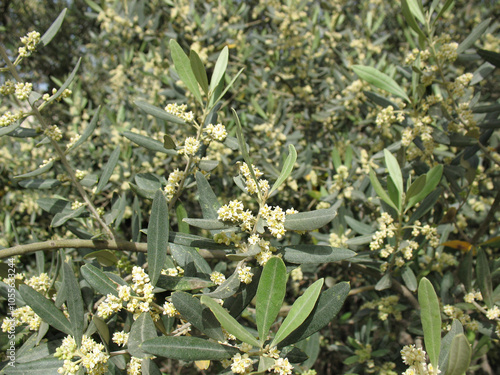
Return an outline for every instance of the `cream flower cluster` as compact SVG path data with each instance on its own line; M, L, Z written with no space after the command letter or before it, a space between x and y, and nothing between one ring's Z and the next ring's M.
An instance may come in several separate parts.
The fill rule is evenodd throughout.
M31 55L31 54L35 49L37 45L40 41L40 33L36 31L31 31L25 36L20 39L22 44L24 44L24 46L23 47L19 47L18 52L21 57L27 57Z
M161 271L162 276L163 275L174 277L178 276L180 277L184 275L184 269L178 266L175 267L164 269Z
M143 312L149 312L155 321L159 319L160 314L160 310L152 304L154 297L153 290L153 286L150 282L150 278L140 266L134 266L132 270L132 279L133 283L131 287L127 285L121 285L117 287L118 295L110 294L107 295L105 300L98 306L97 312L98 316L106 319L114 313L119 312L123 307L124 303L126 303L126 310L134 314L134 320ZM133 291L135 295L131 295Z
M142 358L138 358L132 356L130 361L127 365L127 374L130 375L141 375L142 373Z
M106 352L103 344L97 343L91 338L84 335L83 334L81 348L79 350L73 337L69 336L62 340L62 345L56 349L54 356L65 362L62 367L58 369L58 373L71 375L76 374L79 370L81 365L85 368L88 374L99 375L106 373L107 369L107 363L109 356ZM74 357L80 357L76 361L72 361Z
M165 111L173 115L182 119L187 122L192 122L194 119L194 115L192 111L187 112L187 105L183 104L179 105L175 103L170 103L165 107Z
M210 279L213 283L217 285L221 285L226 279L225 275L217 271L215 271L210 274Z
M42 319L34 312L30 306L26 305L27 306L20 307L16 309L11 312L11 318L8 317L3 320L1 328L3 332L8 332L14 327L20 326L26 324L31 331L37 331L42 323Z
M227 132L225 126L219 123L218 125L209 124L205 127L206 137L204 140L204 143L208 143L211 141L215 140L220 142L224 141L227 136Z
M62 132L58 126L56 125L52 125L45 129L43 133L54 141L60 141L62 138Z
M255 176L258 181L256 183L252 176L252 175L248 166L246 163L241 163L239 167L239 171L242 175L244 177L246 185L246 189L249 194L253 194L257 193L258 189L265 194L269 189L269 185L268 181L264 179L259 178L264 174L260 170L253 165L252 166ZM258 182L258 188L256 187Z
M253 275L255 275L251 272L251 268L248 266L244 266L246 267L238 267L237 271L239 280L244 283L246 284L250 284L252 280Z
M15 84L15 95L19 100L24 101L22 100L27 100L32 91L33 86L32 83L25 83L19 82Z
M444 314L451 320L455 319L459 321L464 326L471 330L475 331L479 328L479 324L477 320L472 319L470 315L466 313L459 307L451 305L444 305L443 310ZM451 324L446 327L448 330L451 329Z
M118 345L123 346L124 346L128 343L129 333L127 333L123 331L118 331L120 332L114 332L113 334L112 341Z
M15 85L13 81L9 80L7 80L4 84L0 86L0 94L5 95L13 94L15 91Z
M394 295L390 295L392 296L383 297L377 300L373 301L366 302L362 307L363 308L376 309L378 312L378 317L381 321L385 321L392 314L397 321L402 320L402 315L400 310L398 309L399 297Z
M192 137L188 137L185 141L183 148L182 148L178 150L179 154L184 154L188 156L194 156L198 150L200 146L200 143L196 138Z
M168 179L167 184L164 189L164 192L166 196L167 201L170 201L173 197L176 192L176 191L179 186L180 182L184 176L184 172L176 168L173 172L170 173Z
M232 359L231 369L233 373L238 374L245 374L250 372L252 368L253 362L246 353L242 355L238 352Z
M416 345L408 345L403 347L401 351L401 355L404 363L410 366L402 375L436 375L442 372L438 368L434 369L431 363L427 365L426 360L426 353L423 349L414 347Z
M277 360L276 358L274 365L270 368L272 369L274 373L278 373L280 375L291 375L293 367L289 362L288 358L278 358Z
M6 111L0 118L0 127L4 127L9 125L14 122L22 118L23 118L24 114L22 112L14 113L14 114L9 111Z

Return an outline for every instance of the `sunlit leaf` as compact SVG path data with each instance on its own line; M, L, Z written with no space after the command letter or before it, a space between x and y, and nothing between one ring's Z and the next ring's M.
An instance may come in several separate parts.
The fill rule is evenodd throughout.
M434 368L437 368L439 359L441 340L441 317L439 301L435 291L430 281L425 277L420 280L418 291L418 299L421 309L421 320L424 333L424 337L425 349Z

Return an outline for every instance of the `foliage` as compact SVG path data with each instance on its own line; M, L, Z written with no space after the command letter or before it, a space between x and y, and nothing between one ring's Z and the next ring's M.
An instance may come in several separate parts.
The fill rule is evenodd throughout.
M433 374L490 374L499 364L500 308L499 285L500 127L498 6L486 1L473 7L464 1L264 1L84 1L58 3L36 2L30 7L5 5L2 20L0 79L0 200L2 329L0 343L5 352L0 373L222 374L226 373L331 374Z

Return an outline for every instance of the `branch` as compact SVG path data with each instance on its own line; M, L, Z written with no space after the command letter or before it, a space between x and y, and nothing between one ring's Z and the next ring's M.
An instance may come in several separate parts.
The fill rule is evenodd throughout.
M124 241L102 240L66 239L68 240L51 240L43 242L39 242L23 245L18 245L13 247L0 250L0 259L20 255L29 254L38 251L51 250L55 250L63 248L89 248L99 250L105 249L112 250L138 252L147 253L147 243L140 243ZM225 252L221 250L216 250L210 251L202 249L197 250L201 256L206 259L221 259L225 258Z

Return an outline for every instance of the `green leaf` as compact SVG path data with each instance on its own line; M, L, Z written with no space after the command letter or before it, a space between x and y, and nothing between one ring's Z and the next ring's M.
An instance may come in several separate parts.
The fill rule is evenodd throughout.
M43 104L47 105L57 99L69 86L72 82L75 77L78 70L80 66L81 61L80 57L75 67L71 73L60 88L59 88L55 94L51 96L49 100L48 100Z
M195 337L182 336L178 337L174 336L164 336L145 341L141 346L141 349L148 353L161 357L187 361L187 362L201 360L221 360L229 358L240 352L236 348L219 344L203 339Z
M372 67L359 65L354 65L352 68L357 75L362 79L373 85L378 88L388 92L389 93L402 98L410 102L410 100L406 93L392 78Z
M484 33L488 27L491 21L491 19L486 19L474 28L471 32L459 45L457 49L457 54L460 54L464 52L476 42Z
M281 342L279 346L287 346L303 340L307 338L320 330L330 323L338 313L342 307L350 291L350 287L348 282L342 282L321 293L316 304L307 319L285 339Z
M401 275L405 284L410 291L414 292L417 290L417 286L418 286L416 277L413 271L409 266L406 266L402 268Z
M381 279L377 282L375 286L375 290L380 291L390 288L392 285L392 281L391 274L389 273L384 274Z
M84 256L84 259L96 259L102 266L109 267L113 266L118 263L119 260L113 252L109 250L98 250L90 253Z
M177 152L173 150L165 148L163 143L159 141L153 139L133 132L126 131L121 134L127 138L138 145L155 152L159 152L164 153L170 155L177 155Z
M240 340L249 344L255 347L260 347L259 341L246 329L241 325L221 306L213 299L204 295L201 298L201 303L209 307L216 317L221 324L223 328ZM205 358L199 358L202 359L207 359Z
M49 213L54 214L62 212L68 213L72 211L71 206L71 202L67 200L55 198L41 198L37 200L38 206L43 210Z
M240 150L242 154L243 158L249 169L251 175L258 187L258 180L253 169L252 165L252 161L249 156L246 143L244 139L243 133L240 121L236 112L234 109L232 109L236 124L236 133ZM259 190L259 196L260 194L260 188Z
M234 228L234 224L232 223L225 222L217 219L207 219L189 218L185 218L183 221L191 226L203 229L212 230L218 230L223 229Z
M431 209L433 208L443 192L443 188L437 188L428 195L410 217L409 224L413 223L416 220L420 219L424 215Z
M339 261L351 258L357 255L355 252L347 249L334 247L323 245L290 245L283 248L284 253L283 257L286 262L297 264L319 264Z
M402 3L402 12L404 17L406 21L410 27L412 29L418 34L419 38L424 39L426 38L425 35L417 23L411 9L409 3L407 2L412 0L402 0L401 5Z
M212 271L206 260L203 258L195 248L171 243L170 248L171 254L172 256L179 266L186 268L194 265L198 272L204 274L208 277Z
M171 39L170 44L171 56L175 66L175 69L180 78L199 103L199 104L203 106L203 100L200 92L198 87L198 83L191 67L191 64L189 59L180 46L175 40Z
M70 212L63 212L55 214L51 223L51 226L55 228L60 226L66 223L68 220L82 216L83 216L84 211L86 211L86 207L82 206L77 209Z
M356 220L349 216L344 216L344 219L351 229L352 229L359 234L366 235L371 235L376 231L373 227L369 225Z
M389 173L397 189L401 196L404 192L403 183L403 179L400 167L397 159L393 156L391 152L384 148L384 153L386 165Z
M84 278L92 287L95 291L105 296L108 294L118 296L118 294L115 283L112 282L106 274L96 267L89 263L82 266L80 270L81 274Z
M93 133L96 127L100 112L102 107L100 106L99 106L96 111L90 123L89 124L78 139L65 153L67 154L73 150L74 150L86 141Z
M470 345L465 335L463 333L455 336L452 341L450 351L447 372L446 370L446 375L461 375L465 374L469 366L471 360L471 356L472 350Z
M155 325L153 321L149 312L142 312L139 316L132 324L129 336L127 345L128 349L127 349L130 354L135 357L140 358L149 357L142 349L141 344L150 339L154 339L158 336Z
M211 79L210 84L210 92L214 92L219 83L224 76L227 67L228 61L228 54L229 54L227 45L225 46L219 55L214 68Z
M56 329L69 335L73 335L73 331L72 326L61 310L57 309L52 301L44 297L44 296L27 285L21 284L19 287L19 291L23 299L33 310L36 314L40 316L42 320L46 322Z
M163 109L150 104L147 102L140 100L135 100L134 104L148 114L149 114L156 118L169 122L182 125L187 123L183 119L167 112Z
M184 206L181 202L177 202L176 205L176 212L177 222L179 232L185 233L189 233L189 225L183 221L187 216L187 212Z
M286 217L284 225L287 230L302 231L308 231L318 229L322 227L332 221L337 214L336 210L333 207L328 209L321 209L308 212L301 212L299 213L286 215Z
M111 154L103 170L99 179L99 182L95 190L95 194L99 193L104 189L110 178L119 160L121 147L118 145L115 149Z
M435 22L440 19L445 12L455 3L455 0L446 0L445 4L443 5L438 14L434 22ZM434 0L437 1L438 3L442 1L440 0Z
M162 191L158 190L155 195L152 206L151 214L148 227L147 246L148 268L152 286L156 284L166 261L169 233L169 223L168 206Z
M175 142L173 140L170 136L166 135L164 135L164 140L163 145L165 149L170 150L175 150L176 148Z
M190 50L189 56L191 67L195 76L197 81L204 92L207 96L209 91L208 80L205 68L198 54L194 50Z
M44 46L48 45L57 33L59 30L64 20L67 10L67 8L64 8L56 19L47 30L40 39L40 43L43 43Z
M236 80L241 74L243 72L244 68L241 68L238 72L225 88L221 92L215 100L211 101L211 107L209 108L213 108L218 101L222 99L222 98L226 93L232 86Z
M261 342L265 342L271 326L278 315L283 302L286 291L287 276L286 267L282 259L278 257L272 257L264 266L257 291L256 298L256 322Z
M500 67L500 53L492 51L481 49L477 49L477 53L485 60L491 64L498 68Z
M416 179L411 184L406 193L406 201L408 202L410 198L411 198L419 194L424 188L426 184L426 175L421 175Z
M110 336L109 328L105 320L96 315L92 315L92 322L95 326L99 335L104 342L108 345L109 345L111 337Z
M156 284L157 287L167 290L196 290L214 286L214 283L208 280L200 278L183 276L184 277L178 277L161 275L158 280Z
M276 346L304 322L313 309L317 301L325 279L320 279L307 288L303 295L298 298L294 303L271 343L270 347Z
M289 153L286 159L282 169L278 178L272 187L269 193L270 194L280 186L288 177L291 173L292 171L297 158L297 154L295 148L291 143L289 146Z
M443 370L448 367L448 362L451 345L454 337L459 334L463 334L464 332L462 324L457 319L453 319L452 323L451 328L447 334L443 338L441 344L441 349L439 359L439 368Z
M437 368L439 359L441 340L441 318L439 301L435 291L430 281L425 277L420 280L418 291L418 299L421 309L421 320L424 333L425 349L434 368Z
M82 296L79 284L71 267L65 262L63 265L63 280L66 290L66 302L68 310L70 323L71 323L73 335L78 347L80 347L84 326L84 308Z
M57 358L56 359L51 353L48 357L21 364L16 363L14 367L5 366L2 373L9 375L23 375L27 374L34 375L58 375L58 368L62 367L63 362Z
M188 293L179 291L172 294L172 301L175 307L182 317L207 336L217 341L225 341L224 335L219 322L208 307L202 305L199 299Z
M50 189L58 186L62 183L59 180L55 179L30 179L28 180L23 180L19 182L19 185L24 188L33 189Z
M196 181L199 195L199 199L204 219L218 219L218 215L217 211L221 206L216 196L207 180L204 175L200 172L196 172Z
M236 271L228 278L212 292L206 293L204 295L214 298L221 299L225 299L234 295L238 290L241 283L238 276L237 271Z
M15 176L13 177L16 179L25 178L29 178L37 176L42 174L50 170L54 164L54 161L51 161L46 164L33 171L23 174Z
M426 22L425 17L422 10L422 5L420 0L406 0L410 11L417 20L423 24L427 23Z
M477 255L476 272L476 276L479 287L485 303L488 308L493 308L493 299L492 282L490 270L489 265L489 261L483 249L479 249Z
M396 205L391 199L388 194L383 188L380 182L376 176L374 171L370 168L369 176L370 178L371 183L375 191L380 198L390 206L394 208L397 212L398 211L398 207Z

